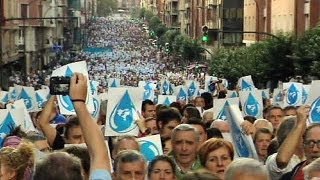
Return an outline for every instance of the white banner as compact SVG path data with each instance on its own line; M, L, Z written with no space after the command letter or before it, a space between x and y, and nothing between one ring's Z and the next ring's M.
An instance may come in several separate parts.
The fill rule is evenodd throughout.
M261 91L256 90L254 91L241 91L239 92L241 104L242 106L242 111L244 116L252 116L258 119L261 118L263 118L263 104Z
M158 135L155 135L143 137L138 139L138 143L140 144L140 151L144 156L148 162L152 161L156 156L163 155L163 153L161 141L159 133Z

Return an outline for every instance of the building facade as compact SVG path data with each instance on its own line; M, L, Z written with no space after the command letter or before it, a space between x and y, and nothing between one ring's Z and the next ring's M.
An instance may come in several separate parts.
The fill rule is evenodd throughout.
M298 36L304 33L308 29L316 26L320 19L320 1L316 0L307 0L303 1L299 0L244 0L244 31L264 32L273 34L282 33L291 33L294 35ZM264 39L268 36L251 33L252 34L244 34L244 38L243 42L248 45Z

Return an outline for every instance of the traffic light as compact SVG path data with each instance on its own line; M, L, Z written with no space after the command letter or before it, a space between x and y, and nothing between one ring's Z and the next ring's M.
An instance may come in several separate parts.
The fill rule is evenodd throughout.
M207 26L203 26L202 29L203 34L202 39L203 42L208 42L209 41L208 30L209 30Z

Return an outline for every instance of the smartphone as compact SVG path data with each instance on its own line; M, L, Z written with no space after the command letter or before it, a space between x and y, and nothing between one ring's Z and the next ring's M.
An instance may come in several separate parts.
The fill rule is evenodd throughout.
M69 95L70 83L70 77L65 77L57 76L55 77L51 77L50 80L50 94L53 95Z

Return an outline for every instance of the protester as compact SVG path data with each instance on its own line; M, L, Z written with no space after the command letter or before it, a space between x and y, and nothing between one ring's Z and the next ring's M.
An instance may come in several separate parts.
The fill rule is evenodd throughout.
M226 169L231 162L233 161L234 155L234 151L233 147L231 143L222 139L214 138L207 140L205 143L200 146L199 150L199 154L201 165L206 168L206 169L212 173L216 174L219 178L224 179Z
M0 150L0 162L1 170L0 175L1 179L10 180L32 180L32 176L34 161L35 161L34 157L34 153L32 145L24 142L21 142L17 148L9 147L5 147L1 149Z
M159 180L163 179L168 180L173 180L177 178L175 177L176 171L175 173L176 169L174 162L167 156L158 156L150 162L148 166L148 179L151 180Z

